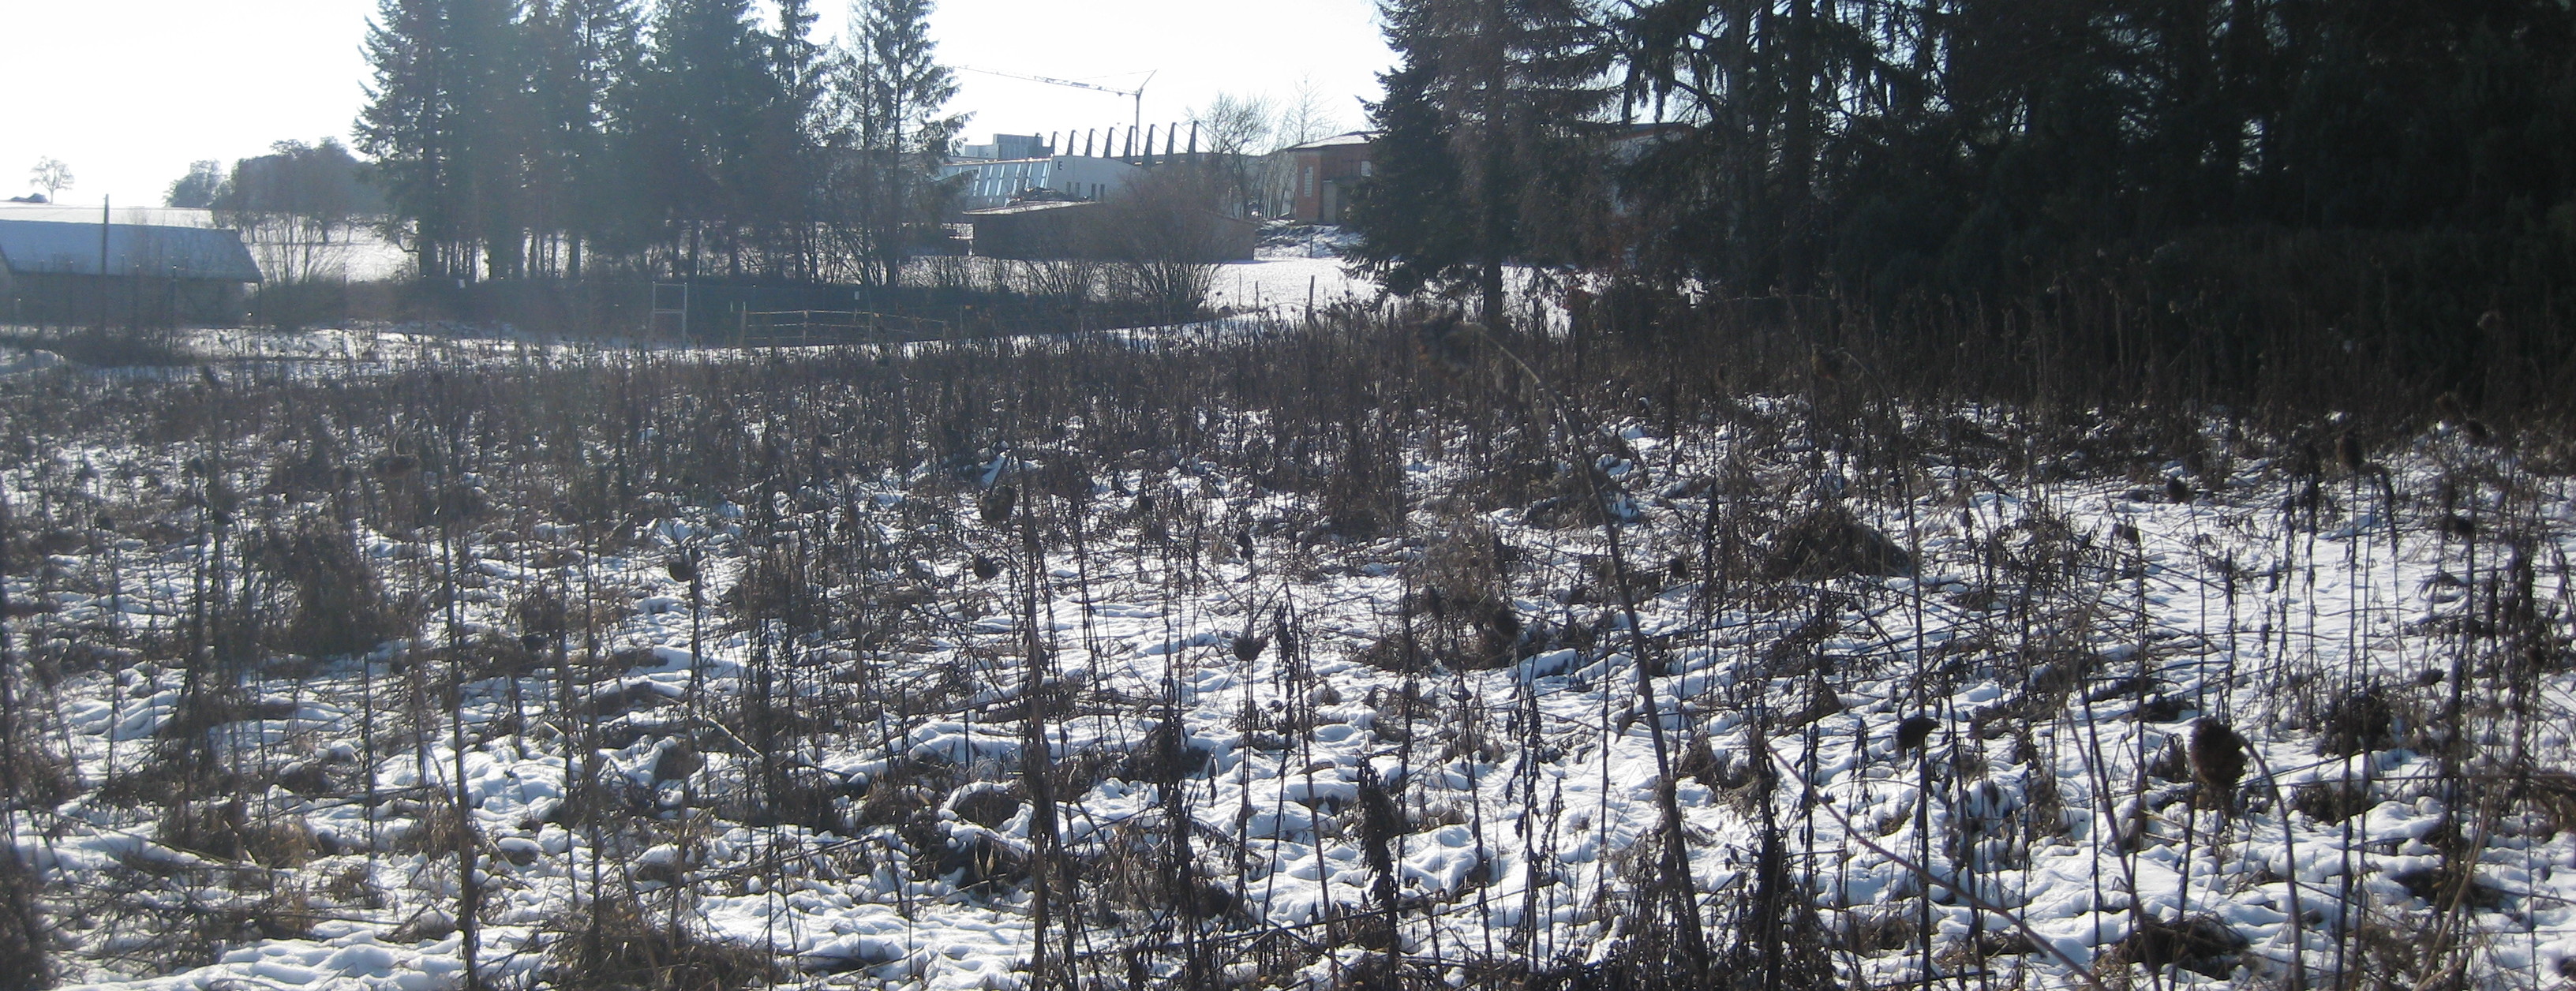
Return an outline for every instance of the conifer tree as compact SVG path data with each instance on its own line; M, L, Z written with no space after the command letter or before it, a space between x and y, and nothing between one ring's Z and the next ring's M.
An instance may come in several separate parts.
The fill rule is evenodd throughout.
M633 0L541 0L529 9L527 21L531 59L533 142L529 180L531 225L555 238L538 259L547 273L580 277L586 247L595 240L613 248L621 246L617 191L623 179L603 137L611 88L631 70L640 44L640 16Z
M365 48L374 77L356 130L359 149L377 159L379 176L397 217L406 222L419 276L429 279L446 277L459 266L455 248L463 230L455 195L461 184L455 163L460 117L468 111L459 101L457 55L449 39L448 0L380 0L378 16L371 22Z
M824 82L826 48L812 39L813 27L819 17L809 0L780 0L779 29L772 41L771 65L781 85L790 95L791 103L809 108L818 98Z
M482 272L498 276L516 275L520 265L519 193L523 179L524 115L514 4L507 0L382 0L365 46L375 79L357 125L360 150L378 159L378 173L396 217L405 222L422 278L472 278L477 275L476 248L482 248Z
M776 48L751 17L748 0L664 0L654 19L648 47L631 78L616 94L620 153L635 172L630 201L662 226L662 250L679 274L706 274L711 260L722 259L722 273L741 277L756 263L752 238L765 198L761 130L785 99L770 61Z
M463 209L470 238L481 248L484 276L497 279L525 275L526 191L536 129L528 84L528 50L524 47L516 0L449 0L451 42L455 51L460 104L470 111L458 116Z
M809 0L780 0L778 30L771 40L770 66L778 98L757 124L761 158L770 166L758 174L766 181L758 192L762 202L760 213L768 232L769 271L807 281L820 276L819 245L815 237L816 180L821 158L814 139L822 125L820 113L828 66L825 47L812 39L813 24L819 19Z
M1428 57L1408 54L1406 64L1380 77L1385 98L1369 107L1371 125L1378 133L1374 142L1375 172L1359 189L1350 206L1346 222L1364 236L1351 253L1357 264L1390 291L1408 296L1440 283L1474 278L1475 242L1463 179L1450 143L1454 127L1429 100L1425 88L1436 67Z
M833 74L835 143L843 165L832 176L844 215L853 221L855 252L865 259L861 281L890 285L898 279L907 250L906 231L937 220L950 187L935 180L937 171L966 120L944 110L959 90L952 71L936 61L936 45L927 32L933 0L858 0L853 11L856 37Z
M2058 277L2061 265L2155 250L2182 234L2228 227L2264 238L2272 231L2529 230L2576 186L2566 48L2576 41L2576 9L2543 0L2486 0L2457 9L2406 3L1992 0L1963 6L1920 2L1633 0L1613 23L1630 109L1685 128L1622 171L1624 191L1640 218L1639 256L1663 278L1763 292L1832 280L1882 300L1910 294L1976 295L2023 291Z
M1497 328L1505 322L1504 267L1513 260L1540 262L1569 249L1566 204L1577 196L1564 181L1584 171L1570 166L1596 145L1597 117L1611 100L1604 82L1613 53L1598 42L1580 0L1395 0L1385 7L1388 41L1404 61L1397 77L1389 77L1389 101L1410 126L1433 128L1445 138L1447 163L1382 156L1387 171L1422 178L1454 170L1458 198L1452 205L1381 194L1359 223L1364 240L1453 225L1466 245L1466 257L1431 264L1429 255L1404 270L1444 281L1473 281L1484 322ZM1375 257L1405 258L1428 241L1410 245L1386 240L1362 250ZM1446 217L1404 217L1404 210L1465 208ZM1386 150L1393 156L1428 153L1428 144L1413 142ZM1400 102L1394 89L1399 82L1409 91Z

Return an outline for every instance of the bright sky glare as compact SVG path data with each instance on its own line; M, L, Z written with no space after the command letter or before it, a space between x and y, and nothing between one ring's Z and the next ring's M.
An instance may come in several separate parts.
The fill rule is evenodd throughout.
M159 205L167 185L197 159L231 160L264 153L273 141L347 135L362 101L367 72L360 45L376 0L84 0L77 3L12 3L0 30L0 66L14 96L0 116L0 199L31 192L27 173L41 156L62 159L76 176L61 202L92 205L109 195L124 206ZM1360 100L1377 95L1376 75L1394 62L1378 29L1374 0L943 0L932 24L945 64L1132 88L1154 70L1142 111L1147 124L1181 120L1220 91L1286 98L1305 79L1343 130L1360 126ZM993 133L1040 133L1124 126L1136 109L1126 97L961 71L962 92L953 109L974 113L965 138L982 143ZM847 10L827 0L821 34L838 35Z

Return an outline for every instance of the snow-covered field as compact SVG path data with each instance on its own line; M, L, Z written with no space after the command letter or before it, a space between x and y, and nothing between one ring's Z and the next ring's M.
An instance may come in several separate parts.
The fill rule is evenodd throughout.
M1375 285L1349 273L1346 263L1337 258L1280 257L1218 266L1212 285L1211 306L1303 318L1310 303L1318 310L1339 303L1368 301L1378 295Z
M969 358L771 357L761 373L592 356L550 369L499 351L449 372L254 386L246 380L95 385L56 369L0 383L9 431L48 440L4 474L27 552L7 576L21 701L67 782L11 817L71 984L129 988L457 987L465 964L457 849L469 850L481 902L476 964L494 982L563 978L602 904L778 960L781 983L957 989L1025 986L1032 956L1114 985L1141 976L1187 986L1501 986L1550 986L1696 952L1672 933L1695 915L1716 966L1872 986L2307 985L2562 988L2576 962L2576 671L2568 647L2576 511L2554 454L2437 425L2351 453L2331 438L2248 436L2226 423L2145 444L2110 423L2056 433L1992 408L1907 415L1874 438L1827 425L1799 399L1750 397L1675 414L1651 395L1586 392L1602 430L1538 416L1501 434L1446 405L1386 405L1345 426L1209 397L1178 442L1126 453L1089 446L1135 397L1103 384L1093 414L1021 422L996 398L988 439L892 458L880 420L894 392L927 404L944 376L1017 377L1093 361L1038 345ZM259 647L258 603L351 604L293 583L296 525L356 518L358 558L419 627L362 658L310 660ZM1382 430L1400 519L1355 523L1335 481L1372 469L1319 445ZM1240 296L1302 304L1338 261L1276 260L1228 268ZM1287 371L1266 343L1173 343L1156 360ZM692 451L716 444L758 469L738 489L710 492ZM391 339L313 336L311 347L350 356Z

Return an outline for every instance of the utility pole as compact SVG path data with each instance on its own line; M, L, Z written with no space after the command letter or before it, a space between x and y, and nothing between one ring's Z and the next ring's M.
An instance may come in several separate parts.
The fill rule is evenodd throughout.
M110 306L109 295L110 269L110 234L112 227L112 196L103 196L99 248L98 291L98 323L96 329L99 334L104 335L108 327Z

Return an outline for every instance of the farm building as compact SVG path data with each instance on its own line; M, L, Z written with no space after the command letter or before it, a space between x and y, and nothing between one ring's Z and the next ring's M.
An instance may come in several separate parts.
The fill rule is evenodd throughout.
M1332 225L1343 223L1352 187L1374 174L1374 132L1352 132L1291 147L1275 154L1284 164L1289 188L1273 205L1273 213L1311 223Z
M241 319L248 287L262 281L262 273L235 231L221 229L27 220L0 220L0 316L13 323L32 326L229 324Z

